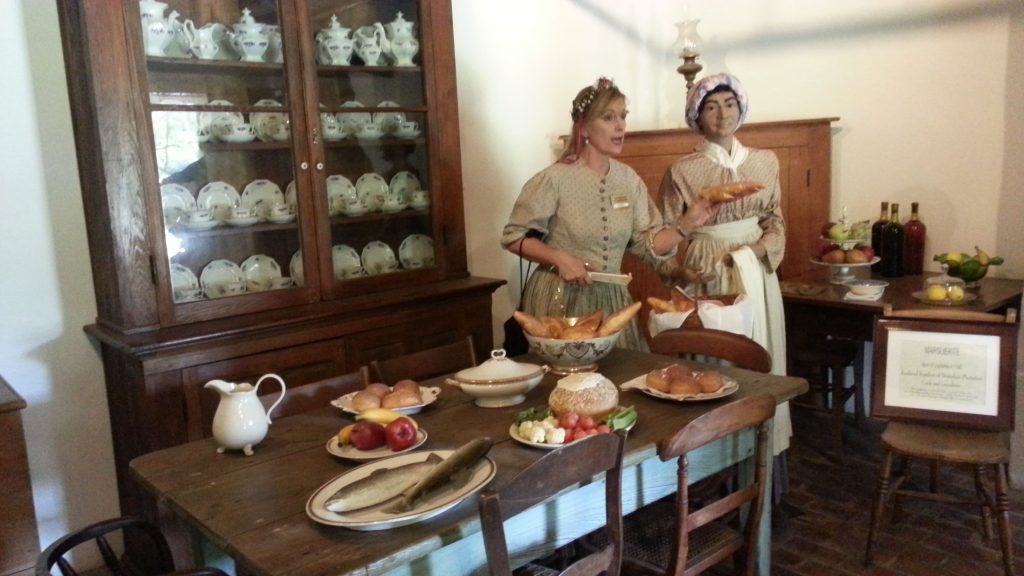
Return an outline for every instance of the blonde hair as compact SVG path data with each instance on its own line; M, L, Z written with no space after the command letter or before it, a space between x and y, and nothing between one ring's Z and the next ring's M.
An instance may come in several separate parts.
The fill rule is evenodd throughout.
M559 158L559 162L574 162L582 150L584 141L582 131L585 124L599 117L613 104L619 101L625 101L626 97L610 79L601 76L594 84L587 86L580 90L573 100L570 113L573 120L570 137L564 150Z

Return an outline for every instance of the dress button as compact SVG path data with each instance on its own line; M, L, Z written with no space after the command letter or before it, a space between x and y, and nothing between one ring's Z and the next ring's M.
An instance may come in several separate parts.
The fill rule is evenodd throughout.
M601 207L600 210L602 212L606 212L606 208L605 207Z
M603 216L601 220L606 222L608 220L607 216Z
M607 242L609 239L609 237L604 235L603 240Z

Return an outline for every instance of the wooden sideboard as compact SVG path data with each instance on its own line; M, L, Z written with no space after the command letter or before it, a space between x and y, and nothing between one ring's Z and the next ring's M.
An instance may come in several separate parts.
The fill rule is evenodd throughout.
M0 436L3 440L0 444L0 576L7 576L31 573L39 550L38 534L21 413L27 404L0 376Z
M779 175L782 192L782 209L787 227L786 255L779 270L780 278L797 277L815 266L808 261L814 253L821 226L830 219L831 169L831 124L839 118L825 118L745 124L737 133L737 138L748 147L773 150L779 161ZM651 196L656 197L664 174L674 161L693 151L702 136L688 129L661 130L629 132L622 153L616 158L634 169L644 181ZM633 274L630 291L635 300L644 301L647 296L667 297L668 290L654 271L627 253L622 270ZM647 314L646 303L642 318Z

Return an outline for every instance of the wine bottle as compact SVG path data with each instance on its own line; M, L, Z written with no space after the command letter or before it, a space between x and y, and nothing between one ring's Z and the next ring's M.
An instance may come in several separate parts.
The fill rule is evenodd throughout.
M888 221L889 202L882 202L880 216L878 220L872 224L871 231L871 246L876 256L883 258L882 231ZM871 266L872 271L877 272L881 272L881 260Z
M926 227L919 217L918 202L912 202L912 210L910 218L904 225L904 273L908 275L918 275L922 273L924 260L924 247L926 232Z
M886 277L899 277L903 275L904 252L904 239L905 235L903 227L899 220L899 203L892 203L890 217L882 231L882 238L883 254L881 262L882 268L882 275Z

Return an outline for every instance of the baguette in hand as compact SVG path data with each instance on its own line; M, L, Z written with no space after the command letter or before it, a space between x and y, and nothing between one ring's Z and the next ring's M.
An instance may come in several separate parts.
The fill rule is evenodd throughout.
M705 198L714 203L730 202L754 193L764 188L763 184L751 181L742 181L706 188L697 193L701 198Z

